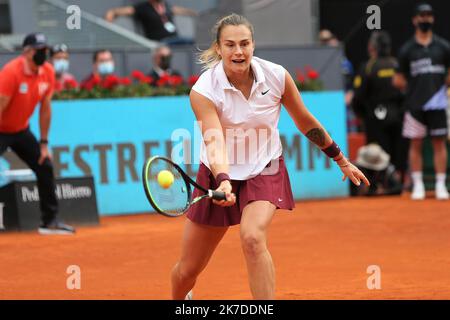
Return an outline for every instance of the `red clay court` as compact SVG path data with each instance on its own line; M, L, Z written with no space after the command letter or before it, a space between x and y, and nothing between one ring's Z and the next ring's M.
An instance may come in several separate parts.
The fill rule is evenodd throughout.
M270 229L269 245L276 267L277 299L450 299L450 202L434 200L431 193L426 201L414 202L407 197L360 198L299 202L294 213L277 212ZM184 217L172 219L160 215L138 215L101 218L100 227L80 227L76 236L41 236L34 232L0 234L1 263L0 268L0 299L170 299L170 271L178 256ZM239 227L232 227L224 238L209 265L198 281L194 293L195 299L251 299L244 259L240 248ZM81 269L81 290L66 289L68 265L78 265ZM367 268L372 264L381 268L381 290L367 289Z

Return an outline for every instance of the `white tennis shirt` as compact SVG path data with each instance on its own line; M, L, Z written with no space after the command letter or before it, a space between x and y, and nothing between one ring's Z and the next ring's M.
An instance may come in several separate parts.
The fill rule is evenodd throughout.
M223 130L228 152L229 170L230 178L236 180L247 180L261 173L270 161L278 158L282 153L282 146L277 128L281 109L281 99L285 89L285 78L286 70L281 66L253 56L251 66L255 78L248 101L244 96L241 91L232 86L228 80L224 70L222 61L202 74L192 89L212 101L216 107ZM203 139L201 148L200 161L210 168L205 145ZM202 137L209 139L212 135Z

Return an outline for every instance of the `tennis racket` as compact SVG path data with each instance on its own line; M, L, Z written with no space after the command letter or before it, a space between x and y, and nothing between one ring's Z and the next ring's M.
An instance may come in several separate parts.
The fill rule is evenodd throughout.
M227 200L225 193L208 189L199 185L193 180L182 170L180 166L173 162L169 159L161 156L155 156L148 159L144 165L142 174L144 190L148 200L154 209L161 214L170 217L175 217L183 215L192 205L203 199ZM168 170L173 176L173 183L164 188L158 181L158 174L163 170ZM206 193L192 199L192 187L196 188Z

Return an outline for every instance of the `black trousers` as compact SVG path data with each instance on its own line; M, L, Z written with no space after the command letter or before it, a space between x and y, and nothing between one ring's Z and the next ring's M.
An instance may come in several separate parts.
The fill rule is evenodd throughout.
M402 172L406 171L408 164L408 160L409 140L402 137L402 122L388 124L381 120L366 117L364 120L366 139L367 143L378 143L383 149L383 150L389 154L391 158L390 162L394 165L396 169Z
M48 223L57 215L58 209L58 203L55 191L55 181L54 177L53 166L51 162L48 158L39 166L38 162L40 155L40 146L35 137L28 128L23 131L14 134L0 132L0 156L4 153L9 146L30 168L36 175L37 179L37 183L40 200L40 207L42 214L42 223Z

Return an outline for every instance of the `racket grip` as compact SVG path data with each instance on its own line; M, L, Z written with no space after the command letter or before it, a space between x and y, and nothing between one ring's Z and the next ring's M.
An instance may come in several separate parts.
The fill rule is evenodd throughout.
M210 197L215 200L221 201L222 200L226 200L226 194L224 192L218 191L212 191L211 189L210 193Z

